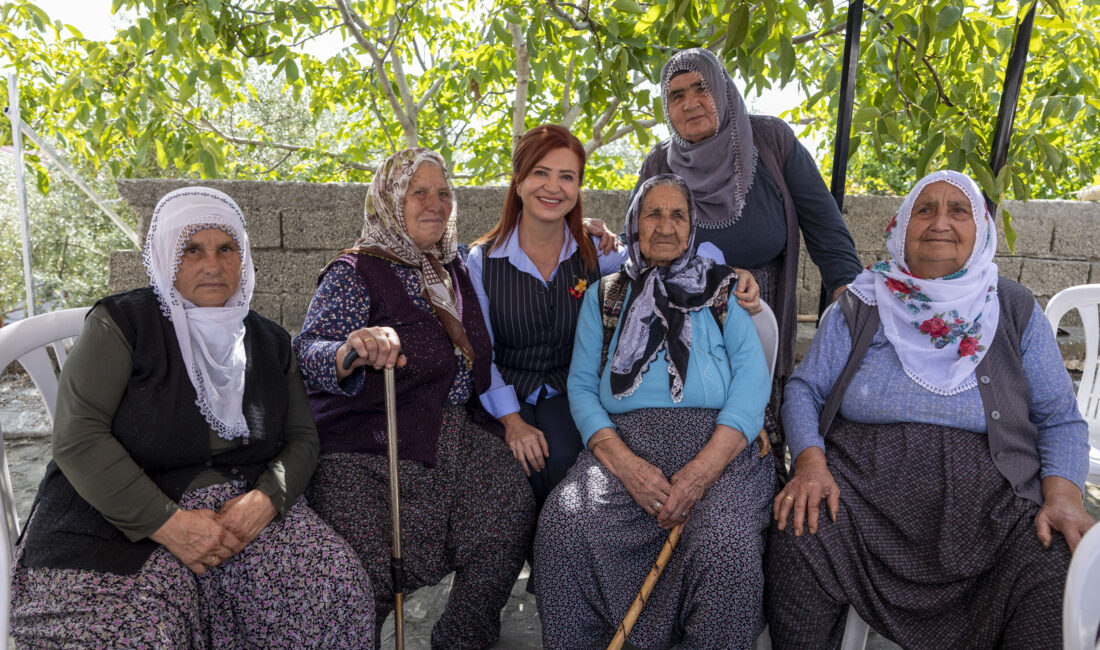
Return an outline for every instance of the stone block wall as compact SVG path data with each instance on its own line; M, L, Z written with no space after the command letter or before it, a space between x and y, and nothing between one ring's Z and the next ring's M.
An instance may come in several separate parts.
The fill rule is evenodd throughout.
M253 308L292 331L299 330L321 269L343 248L351 245L360 234L367 184L327 184L239 181L203 181L233 197L244 211L252 243L257 279ZM1013 216L1018 236L1015 253L1009 251L1002 238L997 259L1002 274L1028 286L1044 304L1057 291L1076 284L1100 283L1100 203L1071 201L1008 202L1004 205ZM900 204L900 197L852 196L846 198L844 216L864 265L886 257L881 233ZM506 187L457 187L455 191L460 241L469 243L493 226L499 217ZM162 195L179 187L201 183L188 180L151 179L118 181L119 191L137 213L139 230L143 237L154 206ZM615 232L621 230L629 193L625 191L586 190L581 194L586 216L603 218ZM110 261L110 291L120 291L148 284L138 251L114 251ZM803 247L800 256L799 314L816 314L820 278Z

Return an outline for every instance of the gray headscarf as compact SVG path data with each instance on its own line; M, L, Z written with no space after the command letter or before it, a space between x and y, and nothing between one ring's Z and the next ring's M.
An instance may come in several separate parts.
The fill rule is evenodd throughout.
M717 115L717 128L715 134L697 143L687 142L668 121L672 139L666 156L671 171L686 181L695 198L699 227L710 229L729 227L740 218L747 194L753 183L757 154L753 143L750 121L743 99L727 71L713 54L705 49L694 48L677 53L663 67L661 77L662 101L667 121L669 116L667 99L670 80L677 74L690 71L700 73L704 86L711 92Z
M732 268L696 254L695 243L697 211L692 198L692 193L683 179L671 174L662 174L646 180L635 195L627 216L625 231L628 259L623 265L623 271L630 279L630 297L623 310L616 349L610 360L610 385L614 396L621 399L633 393L640 384L646 369L662 348L668 348L670 394L674 402L681 402L685 374L688 366L692 337L690 313L710 306L725 285L735 286L738 277ZM644 200L649 191L660 185L673 185L682 191L689 208L690 228L686 250L667 267L649 266L640 250L639 221Z

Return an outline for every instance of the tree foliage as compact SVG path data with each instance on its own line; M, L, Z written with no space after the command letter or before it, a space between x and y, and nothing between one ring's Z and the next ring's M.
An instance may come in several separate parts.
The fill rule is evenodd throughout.
M618 153L630 148L645 150L655 142L653 126L663 120L656 78L662 62L676 49L699 45L716 51L746 83L746 95L794 82L809 98L787 117L831 141L836 112L846 7L831 0L588 0L582 3L534 0L114 0L114 10L130 21L110 42L92 42L25 1L0 6L0 50L23 74L26 119L92 166L106 165L114 176L174 174L214 177L363 181L380 159L396 149L416 144L438 149L466 183L499 182L508 172L511 145L525 129L544 121L572 127L593 155L589 185L628 187L637 169L625 166ZM1031 4L938 0L869 7L865 14L849 176L857 188L899 192L930 167L970 169L991 196L1063 196L1090 180L1099 164L1096 73L1100 9L1097 0L1040 3L1008 166L994 179L987 163L1005 66L1018 15ZM290 130L263 101L263 86L274 83L298 118ZM334 55L319 57L315 44L335 40L344 45Z

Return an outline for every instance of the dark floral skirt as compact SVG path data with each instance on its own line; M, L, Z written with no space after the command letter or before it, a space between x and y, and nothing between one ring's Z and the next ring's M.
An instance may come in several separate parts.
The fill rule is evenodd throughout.
M123 575L94 571L23 567L17 562L12 581L11 635L22 648L171 648L175 649L274 648L369 648L374 638L373 599L370 582L353 550L300 499L282 520L273 521L241 553L198 576L163 547L157 548L137 574ZM218 509L223 503L245 491L243 482L218 484L188 492L179 501L183 509Z

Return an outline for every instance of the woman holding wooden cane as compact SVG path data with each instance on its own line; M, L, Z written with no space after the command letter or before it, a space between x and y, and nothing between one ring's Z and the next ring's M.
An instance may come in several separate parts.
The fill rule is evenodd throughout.
M450 601L432 633L432 647L489 648L500 635L500 612L522 567L534 520L532 491L502 437L504 429L483 409L478 397L490 386L491 343L464 263L456 255L455 215L451 189L440 155L425 149L407 149L387 158L372 181L366 202L363 234L353 247L338 257L323 272L300 335L295 340L321 441L321 456L309 493L311 506L355 547L376 585L376 620L379 626L393 607L393 583L390 573L391 535L382 368L395 368L403 559L408 590L436 583L452 570L456 573ZM353 349L359 357L345 370L344 359Z
M606 648L668 535L667 531L682 523L682 538L631 634L630 642L643 647L747 648L763 627L761 558L774 480L772 462L753 442L761 428L770 385L763 351L747 311L728 300L736 278L733 269L695 254L695 214L689 190L681 178L664 174L643 183L628 213L625 232L629 258L620 273L604 278L598 291L588 291L580 313L568 383L571 411L587 448L544 504L535 543L535 575L545 648Z

